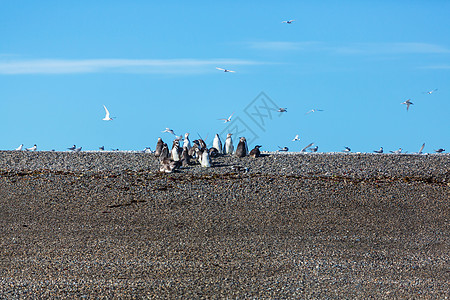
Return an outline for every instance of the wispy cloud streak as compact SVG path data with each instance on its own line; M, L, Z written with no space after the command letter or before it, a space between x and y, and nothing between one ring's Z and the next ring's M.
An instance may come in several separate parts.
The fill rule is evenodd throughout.
M249 48L271 51L299 51L322 52L326 52L334 54L347 55L366 55L389 54L446 54L450 53L450 49L440 45L427 43L410 42L388 43L358 43L336 44L314 41L294 42L272 41L265 41L261 42L252 42L248 43Z
M263 64L264 63L250 60L232 59L156 59L145 59L141 60L125 59L97 59L75 60L51 59L21 60L6 60L4 59L0 61L0 74L57 74L90 73L112 72L123 73L150 73L173 74L183 74L204 73L210 71L216 66L235 66Z

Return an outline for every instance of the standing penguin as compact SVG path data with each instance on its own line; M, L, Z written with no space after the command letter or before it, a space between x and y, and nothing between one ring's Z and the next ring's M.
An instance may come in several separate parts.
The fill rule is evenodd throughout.
M159 157L161 161L165 158L168 158L169 156L169 152L168 147L166 143L164 143Z
M180 149L179 145L179 141L178 140L174 140L171 152L171 159L172 157L173 161L177 161L181 160L179 151Z
M189 138L189 134L191 133L185 133L185 136L183 144L183 148L185 148L186 147L189 152L190 147L191 149L191 144Z
M209 153L206 148L205 150L204 148L203 154L202 152L201 165L203 167L211 167L211 162Z
M260 157L261 154L259 148L263 146L257 145L256 145L254 149L251 150L249 155L254 158L259 157Z
M164 143L161 138L158 138L158 139L155 151L155 156L159 157L161 154L161 153Z
M182 166L184 167L188 167L186 166L190 165L190 157L188 153L190 151L186 148L188 147L183 147L182 156L181 154L182 160L181 160L182 162Z
M218 153L221 154L223 153L222 143L220 138L218 134L216 134L213 141L213 146L216 150L217 148Z
M247 145L245 137L241 137L238 145L236 149L235 155L238 157L245 157L247 155L248 151Z
M225 154L233 154L234 148L232 138L231 139L232 134L228 132L224 147L223 152Z

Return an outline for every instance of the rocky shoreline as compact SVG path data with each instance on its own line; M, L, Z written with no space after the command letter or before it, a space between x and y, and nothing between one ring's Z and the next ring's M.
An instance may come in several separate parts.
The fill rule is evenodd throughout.
M126 298L352 298L446 298L449 291L449 234L450 156L446 154L415 155L331 154L272 154L256 159L226 156L213 159L213 168L190 166L170 175L158 172L160 162L150 154L114 152L34 152L0 151L0 243L1 247L0 298L12 299L23 298L87 297ZM249 169L245 172L237 172L230 169L235 164Z

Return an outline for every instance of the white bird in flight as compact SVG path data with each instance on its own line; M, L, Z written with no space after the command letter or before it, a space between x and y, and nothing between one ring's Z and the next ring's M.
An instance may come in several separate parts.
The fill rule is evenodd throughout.
M102 120L106 121L110 121L114 119L110 117L110 114L108 110L104 104L103 106L105 110L105 116Z
M176 135L172 129L168 128L166 128L163 132L162 130L163 133L168 132L166 133L170 133L176 136Z
M438 90L437 88L435 89L434 89L430 91L425 92L426 94L430 95Z
M223 69L223 68L216 67L216 69L224 72L233 72L231 73L237 72L232 70L227 69Z
M297 134L292 141L300 141L299 135Z
M22 143L18 148L14 149L17 151L22 151L24 145Z
M314 112L324 111L320 109L312 109L305 114L315 113Z
M413 104L410 100L410 99L407 100L406 101L401 103L402 104L408 105L407 106L407 112L409 109L410 105L414 105Z
M225 123L230 122L232 117L234 113L234 111L227 119L223 118L217 120L223 120L224 122Z
M291 24L296 20L285 20L287 21L282 21L282 23Z

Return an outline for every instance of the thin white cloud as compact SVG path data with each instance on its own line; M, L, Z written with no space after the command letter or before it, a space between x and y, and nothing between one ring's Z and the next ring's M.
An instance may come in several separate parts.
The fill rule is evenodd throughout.
M304 51L325 52L343 55L366 55L389 54L446 54L450 53L450 48L435 44L414 42L392 43L357 43L335 44L315 41L295 42L271 41L264 41L262 42L253 42L247 43L250 48L255 49L271 51Z
M0 74L61 74L84 73L116 72L129 73L150 73L173 74L182 74L203 73L213 70L215 66L230 67L246 65L255 65L264 63L250 60L230 59L148 59L139 60L127 59L97 59L75 60L49 59L23 60L3 60L0 60Z

